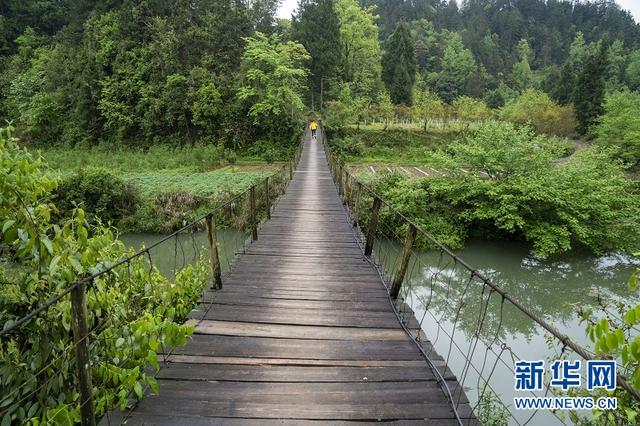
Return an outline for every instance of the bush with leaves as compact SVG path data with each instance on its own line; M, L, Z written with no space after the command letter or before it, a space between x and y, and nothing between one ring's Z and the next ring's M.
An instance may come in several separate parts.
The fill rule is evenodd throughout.
M50 198L59 183L41 159L20 148L8 131L1 130L0 137L0 254L11 261L11 272L1 271L0 276L11 274L0 295L0 323L5 327L59 293L79 278L98 271L133 252L115 239L110 229L88 223L82 209L76 209L71 217L56 223L51 220L57 210ZM158 370L157 353L165 348L184 344L193 328L181 325L182 320L195 305L209 273L205 262L199 262L180 271L172 283L143 258L138 258L89 283L87 293L90 360L93 375L96 412L99 417L116 404L125 407L130 393L141 399L147 385L157 392L154 376L148 367ZM0 339L0 424L74 424L79 418L79 398L76 385L71 326L71 304L67 297L9 335Z
M275 34L268 36L257 32L253 37L245 38L246 48L242 58L241 74L242 84L237 93L238 99L246 109L254 125L268 135L277 136L287 135L292 136L297 133L303 121L303 112L305 108L302 96L306 88L306 79L309 74L305 64L309 59L309 55L302 44L291 41L284 42L281 37Z
M107 170L100 168L85 168L64 177L55 192L55 202L63 218L68 216L77 207L81 207L90 218L98 218L106 223L116 224L125 217L135 213L140 203L140 196L136 187Z
M446 151L437 156L440 166L451 171L443 176L431 179L430 188L434 194L447 200L459 211L458 217L467 227L506 238L518 238L530 241L539 255L546 256L568 251L577 246L584 246L596 253L612 250L632 250L640 240L640 197L633 183L625 177L622 167L609 159L607 155L595 149L582 150L563 163L558 164L556 160L562 155L564 147L555 139L535 135L530 127L515 128L511 123L488 123L470 135L465 141L451 144ZM464 167L469 173L458 172Z
M425 83L420 80L414 91L413 99L414 99L413 109L414 117L423 122L423 131L426 131L429 121L432 120L442 119L444 115L444 105L441 99L436 94L431 92Z
M627 379L630 385L640 391L640 337L637 332L637 328L640 323L640 305L637 301L640 294L638 284L640 280L640 268L630 278L628 284L629 291L633 297L613 302L607 295L600 292L595 293L595 303L589 306L579 304L574 307L582 323L587 325L586 331L593 346L593 351L598 359L612 359L622 361L617 372ZM583 391L576 392L581 396L588 396L596 398L605 396L617 398L617 409L605 411L595 410L589 419L582 418L573 413L572 420L576 423L585 423L599 425L613 424L618 425L636 425L640 419L640 403L618 384L618 388L614 392L601 389L590 391L588 395L582 395Z
M631 166L636 168L640 167L640 94L635 92L624 91L611 94L607 97L605 105L605 113L601 118L600 122L595 129L596 139L598 144L603 146L612 148L615 156Z
M574 132L576 124L575 113L572 106L561 106L555 103L546 93L532 89L528 89L523 94L509 102L503 107L500 113L500 118L507 121L518 124L529 124L535 129L537 133L566 137L570 137Z
M448 247L457 248L462 246L466 237L466 230L463 223L458 220L455 210L447 200L436 195L431 191L429 181L408 178L404 175L397 173L392 173L385 176L375 182L374 189L382 198L406 217L410 218L418 225ZM385 207L380 211L380 219L391 238L402 239L406 232L406 222L398 215ZM423 247L429 247L429 243L421 237L417 243Z
M468 128L470 123L483 122L491 117L491 111L483 101L465 96L463 96L456 99L453 103L457 118L465 122L465 128Z

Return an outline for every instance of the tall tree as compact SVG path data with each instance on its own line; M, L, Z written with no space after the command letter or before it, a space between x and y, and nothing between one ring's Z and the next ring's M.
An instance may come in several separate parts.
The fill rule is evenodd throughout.
M254 20L256 32L257 31L268 34L275 30L276 20L275 18L277 10L282 0L252 0L250 3L252 16Z
M286 129L293 134L300 120L300 116L304 108L303 96L308 69L304 68L304 63L309 59L308 54L302 45L292 41L284 43L279 36L274 34L268 37L258 32L253 37L245 39L246 47L241 66L243 84L238 91L238 98L246 104L248 112L254 123L269 134L276 135Z
M344 56L342 61L343 81L350 84L354 96L365 96L372 101L379 90L381 85L381 51L378 36L377 18L372 7L361 9L356 0L337 0L336 7L340 23L340 35L343 48L342 52Z
M530 67L531 57L532 52L526 39L522 39L518 45L518 49L520 61L514 64L512 72L514 87L521 92L523 92L531 86L533 77L533 73Z
M637 50L629 56L629 62L626 69L625 74L625 79L628 85L631 90L640 91L640 50Z
M324 94L326 86L338 78L342 55L342 45L340 35L340 22L336 10L334 0L299 0L297 14L292 21L292 38L302 44L311 56L310 71L310 83L312 103L317 103L314 99L318 98L321 109L324 101Z
M444 105L437 95L433 94L429 89L426 83L421 79L416 86L414 94L414 99L413 112L415 117L423 121L423 131L426 131L429 121L430 120L442 118L444 114Z
M556 83L551 93L554 99L561 105L567 105L573 102L575 90L576 79L574 70L570 60L567 60L560 71L559 79Z
M412 103L413 87L416 80L417 65L415 53L415 44L408 24L401 20L387 42L382 59L382 77L384 82L390 93L393 103L411 105Z
M468 94L467 90L479 70L474 58L472 52L464 47L461 36L457 33L448 33L447 47L445 48L442 63L441 72L437 75L435 83L435 90L442 99L448 103L460 96Z
M585 60L583 68L579 75L576 83L575 102L576 115L578 122L577 130L580 135L586 135L592 126L597 123L599 118L604 112L604 104L606 84L605 79L608 63L608 52L609 46L607 40L601 40L598 51L591 55Z

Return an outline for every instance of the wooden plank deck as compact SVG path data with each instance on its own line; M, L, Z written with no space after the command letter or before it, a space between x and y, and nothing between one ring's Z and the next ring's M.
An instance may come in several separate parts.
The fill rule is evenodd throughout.
M299 167L285 194L275 207L271 220L261 227L258 240L236 259L234 268L222 291L204 293L201 305L189 315L197 330L188 344L175 350L163 365L158 378L160 395L144 398L129 415L113 412L103 423L205 425L275 425L362 424L377 422L402 425L429 424L440 426L458 424L448 401L435 376L415 345L402 329L394 313L385 288L377 272L364 257L330 175L321 142L306 139ZM431 361L443 371L451 389L456 388L455 378L434 351ZM468 403L457 410L466 423L476 423ZM419 327L414 318L409 326Z

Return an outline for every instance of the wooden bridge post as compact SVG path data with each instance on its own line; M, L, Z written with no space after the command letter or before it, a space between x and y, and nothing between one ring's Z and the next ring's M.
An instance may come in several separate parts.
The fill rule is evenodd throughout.
M344 172L344 188L343 205L348 206L351 194L350 195L351 189L350 180L350 176L346 170Z
M337 172L338 176L338 191L340 196L344 196L343 176L343 166L339 164Z
M272 219L271 218L271 207L270 194L269 181L269 177L267 176L264 181L265 189L264 187L265 193L266 214L268 220Z
M221 269L220 265L219 258L217 243L216 224L214 215L211 213L206 216L206 221L208 233L207 232L210 248L210 255L212 270L213 281L212 285L212 289L222 289Z
M256 187L254 184L250 189L250 223L252 231L252 240L257 242L258 238L257 226L256 211Z
M293 160L290 160L289 163L289 175L290 181L293 180Z
M375 240L379 217L379 212L381 205L381 200L378 196L374 196L373 204L366 238L365 255L369 257L372 253L374 240Z
M409 227L407 233L399 267L395 275L390 292L391 297L395 300L397 299L404 279L411 255L416 232L416 228L413 224L409 224Z
M360 201L362 189L362 184L359 180L356 183L356 193L354 202L353 215L353 226L356 227L358 226L358 206Z
M73 332L77 374L79 387L81 424L84 426L95 426L95 415L92 391L93 390L91 368L89 354L88 318L86 296L86 282L79 282L77 286L71 291L72 317L72 328Z

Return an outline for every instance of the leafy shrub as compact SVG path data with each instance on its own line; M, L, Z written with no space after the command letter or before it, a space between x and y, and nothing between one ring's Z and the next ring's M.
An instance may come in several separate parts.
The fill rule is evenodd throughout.
M569 137L573 134L576 127L576 122L575 113L572 106L559 106L545 93L537 90L529 89L517 98L507 103L505 107L501 110L500 117L504 120L519 124L530 124L538 133L550 135L555 135L563 137Z
M466 237L466 231L462 223L457 219L454 208L445 200L434 195L429 186L429 181L422 179L413 179L397 173L390 173L375 182L375 191L386 201L406 217L410 218L418 225L428 232L445 245L452 248L461 248ZM380 219L386 226L387 230L391 229L396 238L402 239L406 232L406 223L402 218L385 207L381 209ZM417 241L424 247L430 246L426 240Z
M640 338L637 333L637 328L640 323L640 306L637 302L639 293L638 284L640 280L640 269L637 269L628 282L629 297L622 300L611 301L609 296L598 291L591 307L579 304L574 307L582 323L586 323L586 334L591 341L595 356L599 359L621 360L617 367L620 374L636 389L640 389ZM593 391L578 390L576 395L596 398L604 396L617 398L617 409L608 411L594 410L588 419L583 418L576 413L571 415L573 422L577 424L590 424L601 425L614 424L627 425L638 424L640 413L640 403L625 390L618 386L616 390L612 392L600 388ZM599 307L594 310L593 306Z
M596 149L586 149L578 152L562 165L554 162L562 153L563 147L557 144L557 140L535 135L529 127L517 128L507 123L488 123L463 142L450 145L447 153L439 156L442 166L450 170L469 169L469 173L447 175L431 181L430 188L434 193L447 200L459 210L458 217L470 229L487 228L514 238L523 238L533 243L536 252L543 256L566 252L576 245L585 246L595 253L611 250L631 250L640 240L640 225L636 219L640 214L640 198L631 181L625 178L622 168Z
M458 98L453 102L453 106L455 109L457 117L462 120L469 122L484 121L491 117L491 111L484 101L465 96L464 96L459 98Z
M426 163L430 154L436 149L447 144L456 133L430 130L425 132L417 128L412 130L406 129L372 130L368 129L345 129L339 134L328 139L336 154L344 155L348 162L376 162L383 163L388 162L420 165Z
M359 156L363 155L365 151L365 147L364 143L360 138L353 136L345 136L344 138L336 139L335 138L334 145L341 155Z
M640 94L633 92L624 91L615 93L608 96L605 105L605 113L595 131L598 144L603 146L612 148L616 157L623 160L632 167L640 167Z
M296 146L296 144L289 143L285 141L269 140L263 140L261 139L250 145L243 154L246 157L252 159L263 160L270 164L274 163L276 161L288 161L291 157Z
M71 216L54 223L51 219L57 208L49 200L58 183L42 160L21 149L7 132L0 130L0 170L3 177L0 181L0 245L9 248L14 266L11 281L3 284L3 290L0 294L0 324L6 326L60 292L80 277L95 271L102 262L110 263L132 253L115 239L109 228L89 224L82 209L75 210ZM163 348L185 344L193 328L180 324L189 311L196 305L209 271L206 263L201 261L180 271L171 283L143 258L137 258L109 274L94 280L87 293L88 327L91 331L90 360L93 375L95 411L99 417L115 405L126 406L130 394L142 399L144 387L148 385L157 393L157 385L151 371L159 369L157 355ZM64 299L0 341L0 404L3 424L74 424L79 418L79 409L71 328L71 303Z
M105 169L95 168L83 169L63 178L62 182L55 192L56 202L63 217L67 217L76 207L82 207L89 216L99 218L106 222L116 223L126 216L135 213L140 203L140 198L137 188L126 182L120 177Z

